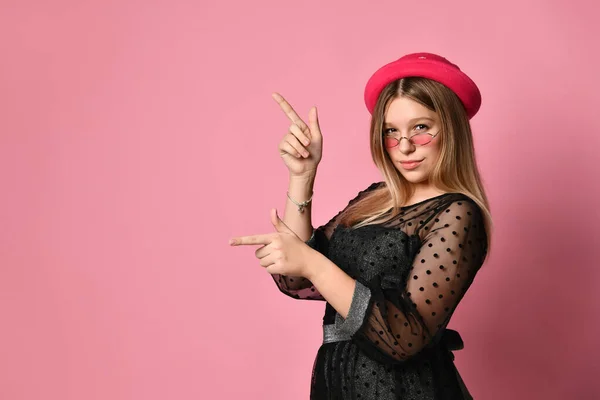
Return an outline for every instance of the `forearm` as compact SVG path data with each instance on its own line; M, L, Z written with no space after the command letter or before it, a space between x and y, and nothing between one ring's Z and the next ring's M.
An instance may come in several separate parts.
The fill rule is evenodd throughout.
M313 230L311 218L312 201L304 208L302 214L298 210L298 206L286 196L285 214L282 220L301 240L306 241L311 237ZM290 197L299 203L306 201L311 197L314 184L315 174L304 177L298 177L290 176L288 191Z
M343 318L347 317L351 304L356 285L356 281L348 275L335 264L326 257L317 252L312 252L307 262L307 270L305 277L310 280L315 287L322 296L338 313Z

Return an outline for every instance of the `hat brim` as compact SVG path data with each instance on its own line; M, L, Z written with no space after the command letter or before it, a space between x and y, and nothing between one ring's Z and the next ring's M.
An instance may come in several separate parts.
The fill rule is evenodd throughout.
M372 114L374 110L378 97L387 84L395 80L406 77L422 77L436 81L446 86L456 94L464 105L468 118L472 118L478 111L481 105L481 95L476 83L457 67L455 68L443 62L430 59L400 59L383 66L374 73L368 81L365 88L364 99L368 110Z

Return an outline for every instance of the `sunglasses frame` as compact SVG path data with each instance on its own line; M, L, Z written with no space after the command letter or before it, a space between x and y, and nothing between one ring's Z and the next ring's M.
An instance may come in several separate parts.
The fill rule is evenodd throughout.
M432 134L428 132L425 132L417 133L409 137L405 137L403 136L399 138L399 139L395 137L391 137L383 135L382 140L383 138L383 144L385 148L390 149L397 147L402 139L407 139L412 145L417 146L423 146L428 144L438 135L440 131L439 130L436 134ZM431 138L427 143L421 144L417 144L412 141L412 138L418 135L427 135L431 136ZM385 143L386 139L395 139L397 143L393 146L389 146L388 148Z

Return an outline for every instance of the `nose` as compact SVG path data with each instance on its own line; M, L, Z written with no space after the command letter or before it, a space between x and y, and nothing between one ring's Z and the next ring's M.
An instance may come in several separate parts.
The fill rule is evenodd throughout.
M415 151L415 147L410 140L409 141L407 137L400 137L399 140L398 149L404 154L409 154Z

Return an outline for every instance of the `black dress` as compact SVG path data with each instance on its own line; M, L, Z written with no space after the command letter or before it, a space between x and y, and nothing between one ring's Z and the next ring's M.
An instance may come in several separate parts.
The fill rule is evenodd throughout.
M458 193L447 193L401 209L401 213L389 222L352 229L338 223L344 209L327 223L315 229L307 244L327 257L356 281L356 287L348 315L345 320L327 302L324 317L324 342L318 351L313 368L310 398L314 400L329 399L465 399L470 398L454 366L452 350L462 349L462 342L457 332L446 329L449 319L480 268L487 253L486 234L481 209L468 197ZM325 300L308 279L272 275L280 290L291 297L308 300ZM359 200L367 193L385 183L378 182L361 191L347 206Z

